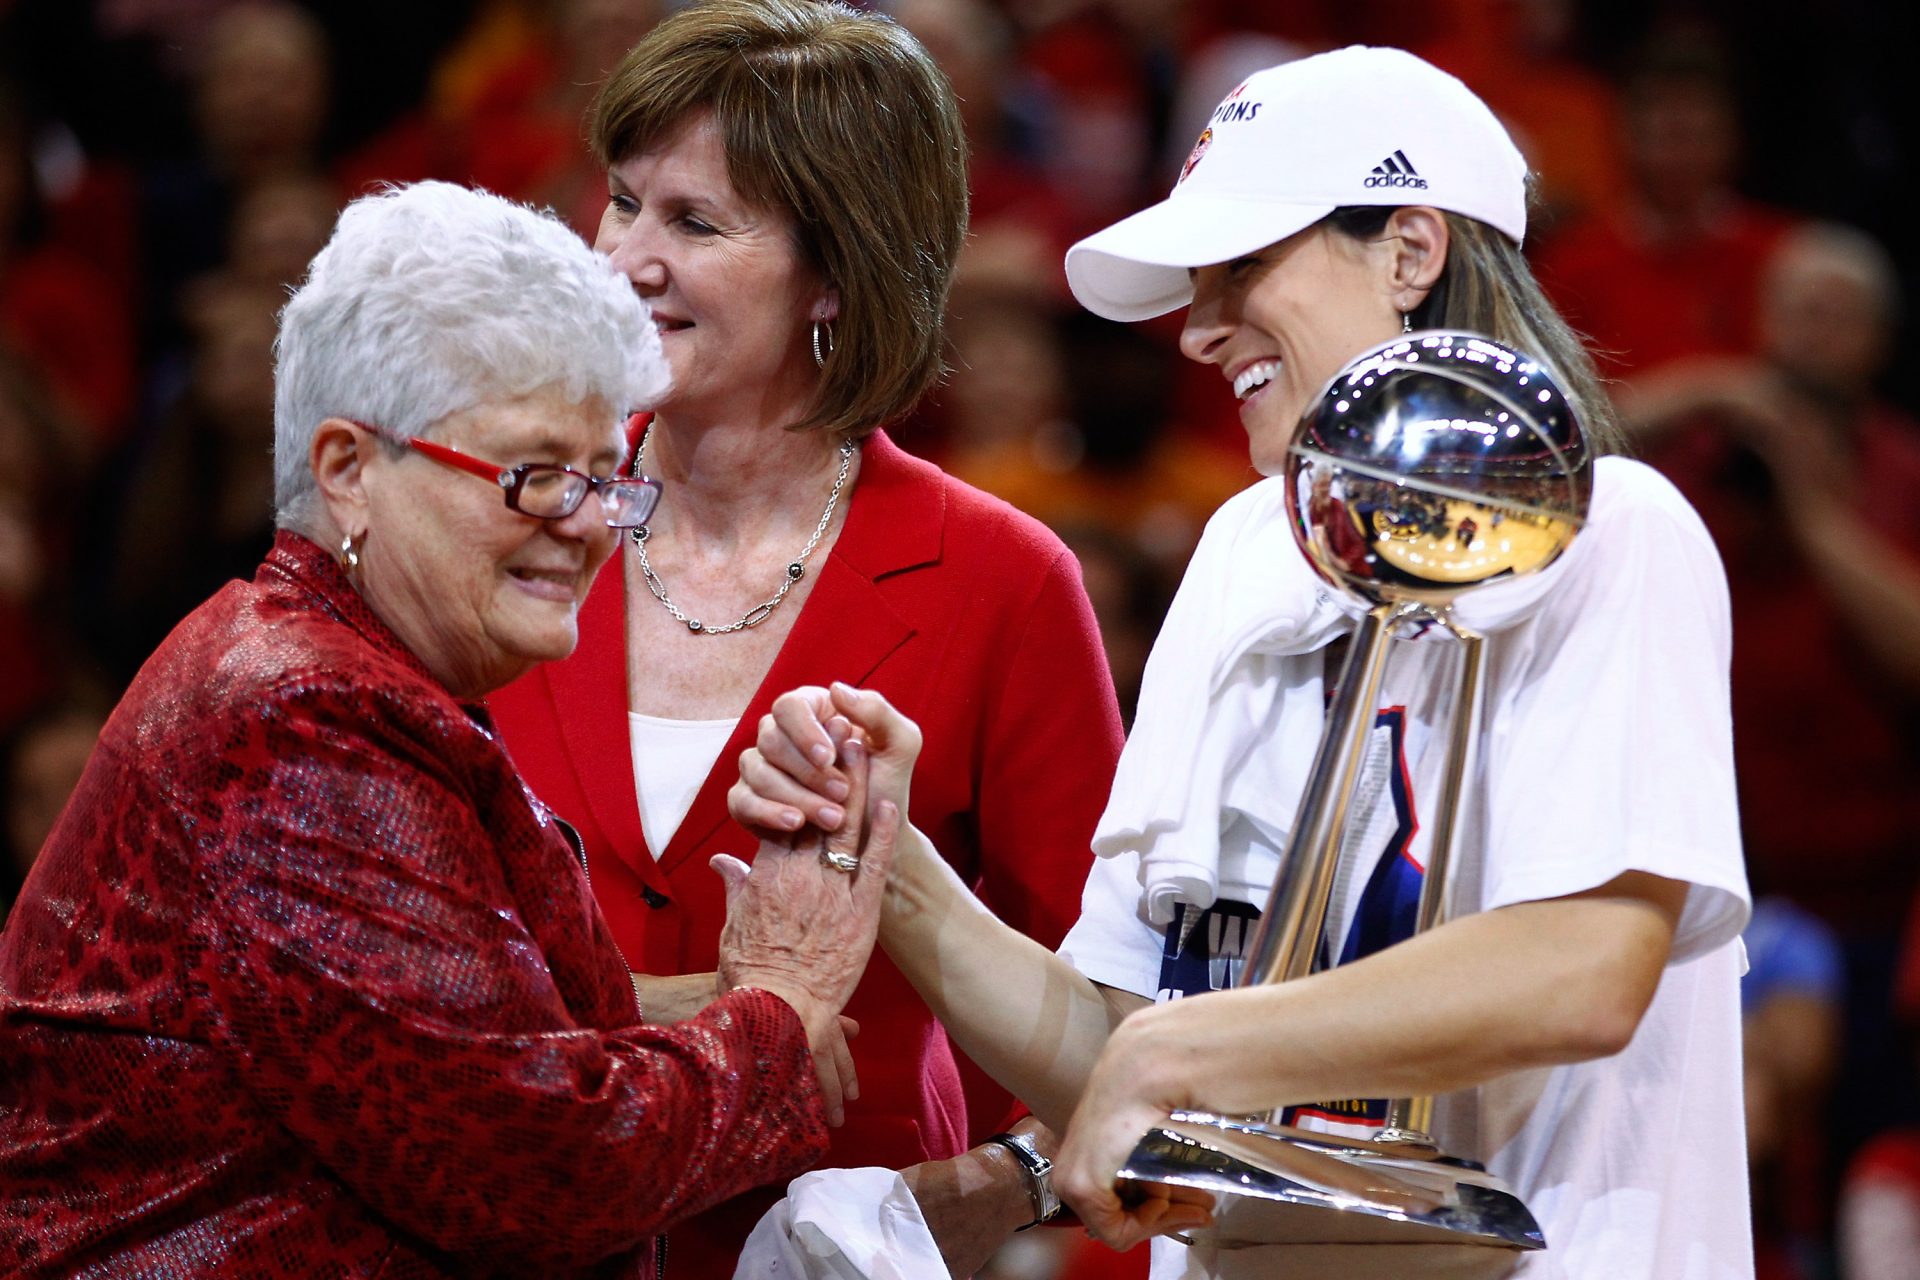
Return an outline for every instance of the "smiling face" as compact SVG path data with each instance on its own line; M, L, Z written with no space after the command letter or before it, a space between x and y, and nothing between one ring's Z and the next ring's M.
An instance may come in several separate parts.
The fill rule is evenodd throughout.
M1216 366L1233 388L1256 468L1268 475L1279 474L1299 420L1330 379L1354 357L1400 332L1393 238L1360 242L1321 222L1248 257L1195 270L1194 295L1180 343L1189 359Z
M725 151L712 116L695 116L658 147L613 165L609 172L609 201L595 242L650 304L672 370L672 392L657 408L676 420L791 422L802 415L818 382L810 346L812 322L835 317L838 301L801 254L791 218L782 211L752 204L738 194L728 177Z
M361 450L365 537L357 583L370 606L456 695L471 699L507 683L537 663L566 657L577 643L577 613L595 574L617 545L618 532L606 526L599 502L592 496L564 520L540 520L508 509L500 486L409 451L397 455L368 435ZM527 396L448 415L426 432L432 440L509 468L523 462L560 463L603 476L611 474L620 461L622 440L615 414L599 402L571 403L557 388L546 388Z

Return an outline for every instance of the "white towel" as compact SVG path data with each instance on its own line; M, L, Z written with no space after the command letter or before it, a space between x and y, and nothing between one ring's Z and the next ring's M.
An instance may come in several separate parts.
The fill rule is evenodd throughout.
M1276 476L1235 495L1208 523L1145 668L1138 712L1092 845L1101 857L1137 851L1150 922L1165 926L1177 901L1204 908L1223 898L1265 906L1325 722L1326 683L1321 662L1300 660L1350 630L1365 606L1328 586L1310 566L1295 539L1287 480ZM1454 609L1461 626L1489 635L1521 621L1561 579L1581 545L1541 573L1475 589Z
M1287 481L1277 477L1255 485L1226 503L1208 523L1148 660L1136 718L1092 847L1103 857L1137 849L1152 922L1167 924L1176 900L1208 907L1220 896L1263 903L1278 862L1268 851L1240 838L1221 848L1227 782L1253 746L1274 734L1287 746L1280 756L1298 774L1264 790L1298 797L1319 735L1323 695L1318 674L1300 674L1292 686L1277 682L1270 664L1244 661L1250 656L1296 654L1318 649L1349 628L1358 608L1337 597L1309 566L1293 538ZM1293 821L1291 812L1273 815L1281 832ZM1240 797L1258 809L1265 808L1256 797Z
M897 1171L881 1168L814 1170L789 1183L788 1195L765 1214L750 1235L734 1272L735 1280L925 1280L948 1272L915 1198Z

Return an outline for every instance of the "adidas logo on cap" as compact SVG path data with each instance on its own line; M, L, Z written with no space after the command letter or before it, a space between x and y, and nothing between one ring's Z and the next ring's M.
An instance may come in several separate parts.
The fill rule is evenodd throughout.
M1074 296L1091 311L1108 319L1139 320L1167 313L1192 301L1191 268L1233 261L1310 226L1338 206L1419 204L1485 223L1518 245L1525 233L1526 161L1490 109L1458 79L1400 49L1353 46L1293 60L1255 72L1229 94L1188 161L1185 175L1163 200L1079 241L1067 252L1066 273Z
M1425 189L1429 186L1426 180L1420 177L1403 151L1398 150L1374 167L1362 185L1368 188L1380 188L1384 187Z

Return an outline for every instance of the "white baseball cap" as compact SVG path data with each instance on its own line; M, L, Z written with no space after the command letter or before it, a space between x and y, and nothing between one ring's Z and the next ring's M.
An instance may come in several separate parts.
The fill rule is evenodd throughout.
M1176 309L1192 300L1189 269L1237 258L1293 235L1342 206L1422 204L1476 218L1521 241L1526 224L1526 162L1496 117L1461 81L1402 49L1354 46L1268 68L1249 77L1217 106L1168 198L1079 242L1066 253L1067 280L1076 298L1095 314L1121 321L1143 320Z

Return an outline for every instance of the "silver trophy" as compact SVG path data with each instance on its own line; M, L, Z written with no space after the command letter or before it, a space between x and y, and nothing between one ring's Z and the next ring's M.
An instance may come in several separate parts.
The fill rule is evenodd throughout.
M1419 331L1360 356L1332 381L1297 429L1289 460L1297 541L1320 576L1369 608L1357 626L1267 908L1248 947L1239 986L1301 978L1313 969L1385 665L1397 634L1436 624L1460 641L1462 660L1416 930L1438 925L1447 913L1453 833L1474 743L1483 661L1483 638L1459 624L1451 608L1466 591L1543 569L1561 555L1585 520L1590 494L1590 456L1568 402L1545 366L1482 336ZM1338 1245L1447 1245L1447 1275L1499 1275L1545 1242L1534 1216L1503 1182L1476 1163L1446 1155L1430 1136L1432 1098L1390 1101L1385 1126L1375 1139L1340 1138L1253 1118L1180 1112L1146 1134L1117 1176L1121 1182L1170 1184L1214 1193L1215 1222L1197 1236L1223 1249L1279 1243Z

